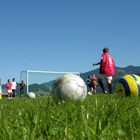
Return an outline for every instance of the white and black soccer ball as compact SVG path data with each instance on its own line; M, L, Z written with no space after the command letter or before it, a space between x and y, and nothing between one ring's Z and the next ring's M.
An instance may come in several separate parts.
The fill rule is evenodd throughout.
M36 98L36 94L34 92L30 92L26 95L29 96L27 97L31 99Z
M80 101L84 99L85 99L85 98L87 94L87 87L84 81L80 76L70 73L66 74L64 74L64 75L57 78L54 82L52 88L52 95L54 100L57 101L65 101L70 100L75 101L80 100Z

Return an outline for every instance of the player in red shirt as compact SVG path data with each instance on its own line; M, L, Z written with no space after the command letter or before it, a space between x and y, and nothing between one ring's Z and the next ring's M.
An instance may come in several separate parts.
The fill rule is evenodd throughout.
M99 69L100 76L99 74L98 82L101 87L103 92L106 93L106 91L104 87L104 85L102 81L102 79L106 78L108 86L109 92L110 93L112 93L112 81L113 77L115 74L115 64L114 60L109 54L109 50L108 48L104 48L103 51L102 57L100 62L99 62L95 64L93 64L93 66L98 65L100 65L100 71Z
M6 84L7 89L8 93L8 97L12 97L12 82L11 84L10 80L9 78Z
M96 76L94 74L90 76L92 83L91 91L92 93L96 93L96 87L97 83Z
M96 77L93 73L93 75L87 77L89 78L86 79L86 83L90 90L88 93L90 95L94 93L96 93L96 88L97 82Z

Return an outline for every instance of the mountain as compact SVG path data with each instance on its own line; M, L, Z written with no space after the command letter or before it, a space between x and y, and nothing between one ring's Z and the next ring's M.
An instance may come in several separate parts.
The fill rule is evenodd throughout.
M116 67L116 73L113 79L113 92L115 92L116 85L119 79L125 75L128 74L135 74L140 75L140 66L134 66L130 65L132 66L122 67L124 68L118 67ZM50 82L39 84L35 83L29 86L29 90L30 89L29 91L32 91L35 92L38 96L43 95L49 95L50 93L53 82L54 81L50 81ZM99 70L97 67L97 69L83 73L80 74L80 75L84 80L85 82L87 78L90 75L95 74L97 78L99 74L98 72ZM101 92L100 93L102 92L100 87L98 85L97 88L97 92ZM19 94L19 87L18 85L17 93ZM6 89L6 87L7 86L3 85L3 89ZM107 86L105 83L105 87L107 88ZM7 91L6 92L7 94Z
M120 78L127 74L135 74L140 75L140 66L135 66L129 65L131 66L124 67L120 68L122 67L116 67L116 73L113 79L113 92L115 92L116 84ZM86 81L87 77L90 75L95 74L97 78L99 74L99 69L97 69L83 73L81 73L81 77ZM98 92L102 92L100 88L100 87L97 86L97 90ZM107 85L105 85L106 87L107 89Z
M127 74L136 74L140 75L140 66L129 66L122 68L120 67L116 67L115 71L116 69L116 73L114 77L114 78L118 78L117 79ZM99 69L97 69L83 73L81 73L81 77L84 79L86 79L89 75L94 74L97 76L99 75Z

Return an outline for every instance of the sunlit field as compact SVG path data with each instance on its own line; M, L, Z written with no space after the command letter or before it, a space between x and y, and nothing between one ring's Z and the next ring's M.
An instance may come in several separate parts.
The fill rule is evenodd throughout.
M104 140L129 140L140 139L140 99L137 97L130 98L128 97L119 97L116 95L99 94L97 95L88 96L83 102L74 102L76 103L69 102L60 104L56 104L51 97L39 97L35 99L22 98L10 99L4 99L0 100L0 138L1 140L5 139L10 140L8 139L14 140L18 139L25 140L44 140L48 139L53 140L91 140L95 139Z

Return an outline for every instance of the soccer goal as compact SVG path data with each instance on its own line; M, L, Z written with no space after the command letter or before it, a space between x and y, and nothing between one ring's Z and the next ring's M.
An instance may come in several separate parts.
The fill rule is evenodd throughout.
M23 80L25 84L25 88L24 89L25 93L34 92L37 96L50 95L51 91L52 85L55 79L59 78L58 77L63 75L67 73L72 73L77 75L81 75L80 74L79 72L66 72L50 71L43 71L29 70L25 70L27 71L22 71L20 77L21 82Z

